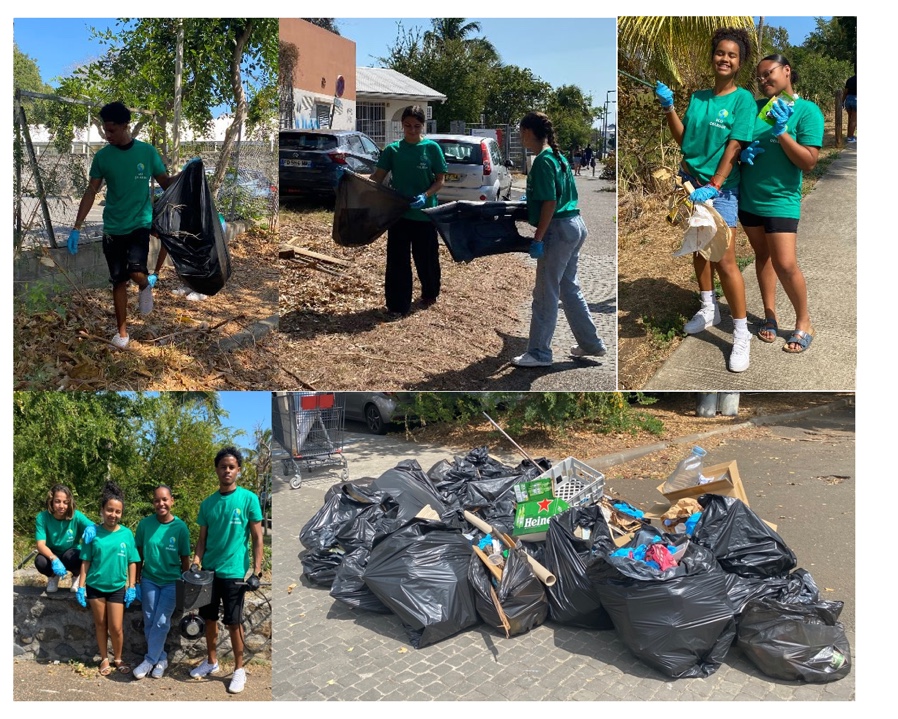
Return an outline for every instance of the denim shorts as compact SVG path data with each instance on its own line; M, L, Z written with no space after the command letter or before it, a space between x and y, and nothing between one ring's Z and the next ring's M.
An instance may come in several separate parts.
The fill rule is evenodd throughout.
M857 107L857 95L847 95L844 102L846 110L856 111Z
M734 228L737 226L738 208L738 188L720 190L718 196L714 198L712 203L714 208L721 216L726 223L728 227ZM700 186L695 178L687 174L681 169L678 174L685 181L689 181L696 190Z

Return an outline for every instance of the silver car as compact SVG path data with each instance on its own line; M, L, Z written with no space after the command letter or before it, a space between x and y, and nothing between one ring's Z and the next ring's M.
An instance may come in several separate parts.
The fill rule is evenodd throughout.
M474 201L493 201L510 199L512 179L509 169L514 164L503 159L498 142L494 138L469 135L432 134L425 137L438 143L442 148L448 167L445 184L438 194L439 202L446 202L459 200Z
M369 431L375 434L386 434L389 430L397 407L408 393L376 392L339 392L335 393L337 404L343 406L346 419L365 423ZM395 418L402 420L403 414Z

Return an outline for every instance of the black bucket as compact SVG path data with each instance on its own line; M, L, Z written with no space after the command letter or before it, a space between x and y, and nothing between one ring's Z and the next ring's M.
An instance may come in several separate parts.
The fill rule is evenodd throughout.
M189 569L182 574L182 578L177 582L176 591L176 609L183 611L187 611L199 608L211 604L213 597L213 584L214 572L210 571Z

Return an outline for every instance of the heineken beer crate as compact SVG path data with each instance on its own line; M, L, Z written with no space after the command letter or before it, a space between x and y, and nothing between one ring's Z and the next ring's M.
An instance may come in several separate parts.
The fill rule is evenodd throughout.
M571 506L562 499L547 497L540 500L517 503L513 531L514 536L524 541L541 541L545 540L550 518L565 511Z
M553 496L565 501L572 506L596 503L602 498L604 487L604 475L600 472L572 457L569 457L551 468L546 474L552 479Z

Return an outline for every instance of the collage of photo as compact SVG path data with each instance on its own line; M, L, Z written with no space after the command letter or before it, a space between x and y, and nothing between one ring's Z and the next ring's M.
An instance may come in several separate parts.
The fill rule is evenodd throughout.
M13 460L13 702L387 702L404 714L413 702L677 702L856 702L855 396L857 368L857 17L683 16L585 18L15 18L13 77L12 456Z

